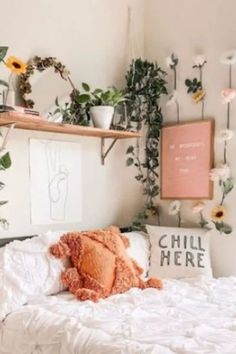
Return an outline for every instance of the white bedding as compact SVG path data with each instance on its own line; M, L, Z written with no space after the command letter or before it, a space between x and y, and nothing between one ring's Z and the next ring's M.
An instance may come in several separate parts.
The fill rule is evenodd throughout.
M154 289L141 290L133 289L122 295L117 295L96 304L89 302L79 302L66 292L56 296L38 297L25 306L7 316L0 326L0 354L76 354L165 354L236 354L236 278L221 278L223 279L174 280L165 281L165 287L163 291L158 291Z

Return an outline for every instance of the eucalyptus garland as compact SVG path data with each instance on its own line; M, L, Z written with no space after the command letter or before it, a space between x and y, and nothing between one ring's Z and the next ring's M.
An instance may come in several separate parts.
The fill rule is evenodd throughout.
M159 67L157 63L148 62L141 59L136 59L131 64L129 70L126 75L126 85L127 111L129 123L129 130L141 131L143 127L145 132L144 141L145 146L144 151L144 157L142 158L140 152L140 143L138 138L135 146L129 146L127 153L127 165L130 166L134 165L137 169L136 180L142 184L143 188L143 192L146 198L143 210L137 216L133 223L133 228L137 230L144 229L144 223L151 215L159 217L159 211L156 202L156 198L159 194L160 189L159 184L159 176L157 171L159 166L159 141L163 118L162 112L158 102L162 95L167 94L165 77L166 73Z

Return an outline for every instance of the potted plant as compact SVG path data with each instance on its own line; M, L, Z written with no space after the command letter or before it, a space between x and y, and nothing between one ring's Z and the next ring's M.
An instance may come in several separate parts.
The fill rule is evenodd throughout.
M114 113L114 110L117 105L125 101L126 99L124 92L114 87L112 87L104 91L104 90L100 89L96 89L91 92L88 84L82 82L82 86L85 92L81 94L79 93L75 99L78 104L89 105L90 107L90 116L92 120L95 127L105 129L109 129L111 125Z

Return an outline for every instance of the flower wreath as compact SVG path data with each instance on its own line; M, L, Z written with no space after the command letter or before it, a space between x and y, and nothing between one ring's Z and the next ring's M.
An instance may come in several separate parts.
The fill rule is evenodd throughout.
M60 74L61 78L65 80L70 82L70 76L69 78L70 73L64 65L55 58L53 57L49 57L41 58L37 56L34 56L29 62L25 73L20 75L19 80L19 91L24 103L27 108L34 108L35 103L32 99L28 99L27 96L28 95L32 92L32 87L30 81L30 77L34 75L35 70L42 72L47 69L51 67L53 67L55 72Z

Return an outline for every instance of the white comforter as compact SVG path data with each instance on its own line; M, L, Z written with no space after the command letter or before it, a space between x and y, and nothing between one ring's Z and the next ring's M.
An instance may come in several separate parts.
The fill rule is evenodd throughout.
M166 281L164 291L149 289L142 291L137 289L133 289L122 295L117 295L96 304L89 302L79 302L66 292L57 296L43 297L32 300L29 304L10 314L0 325L0 354L76 354L165 354L236 354L236 277L213 280L204 279L183 281Z

